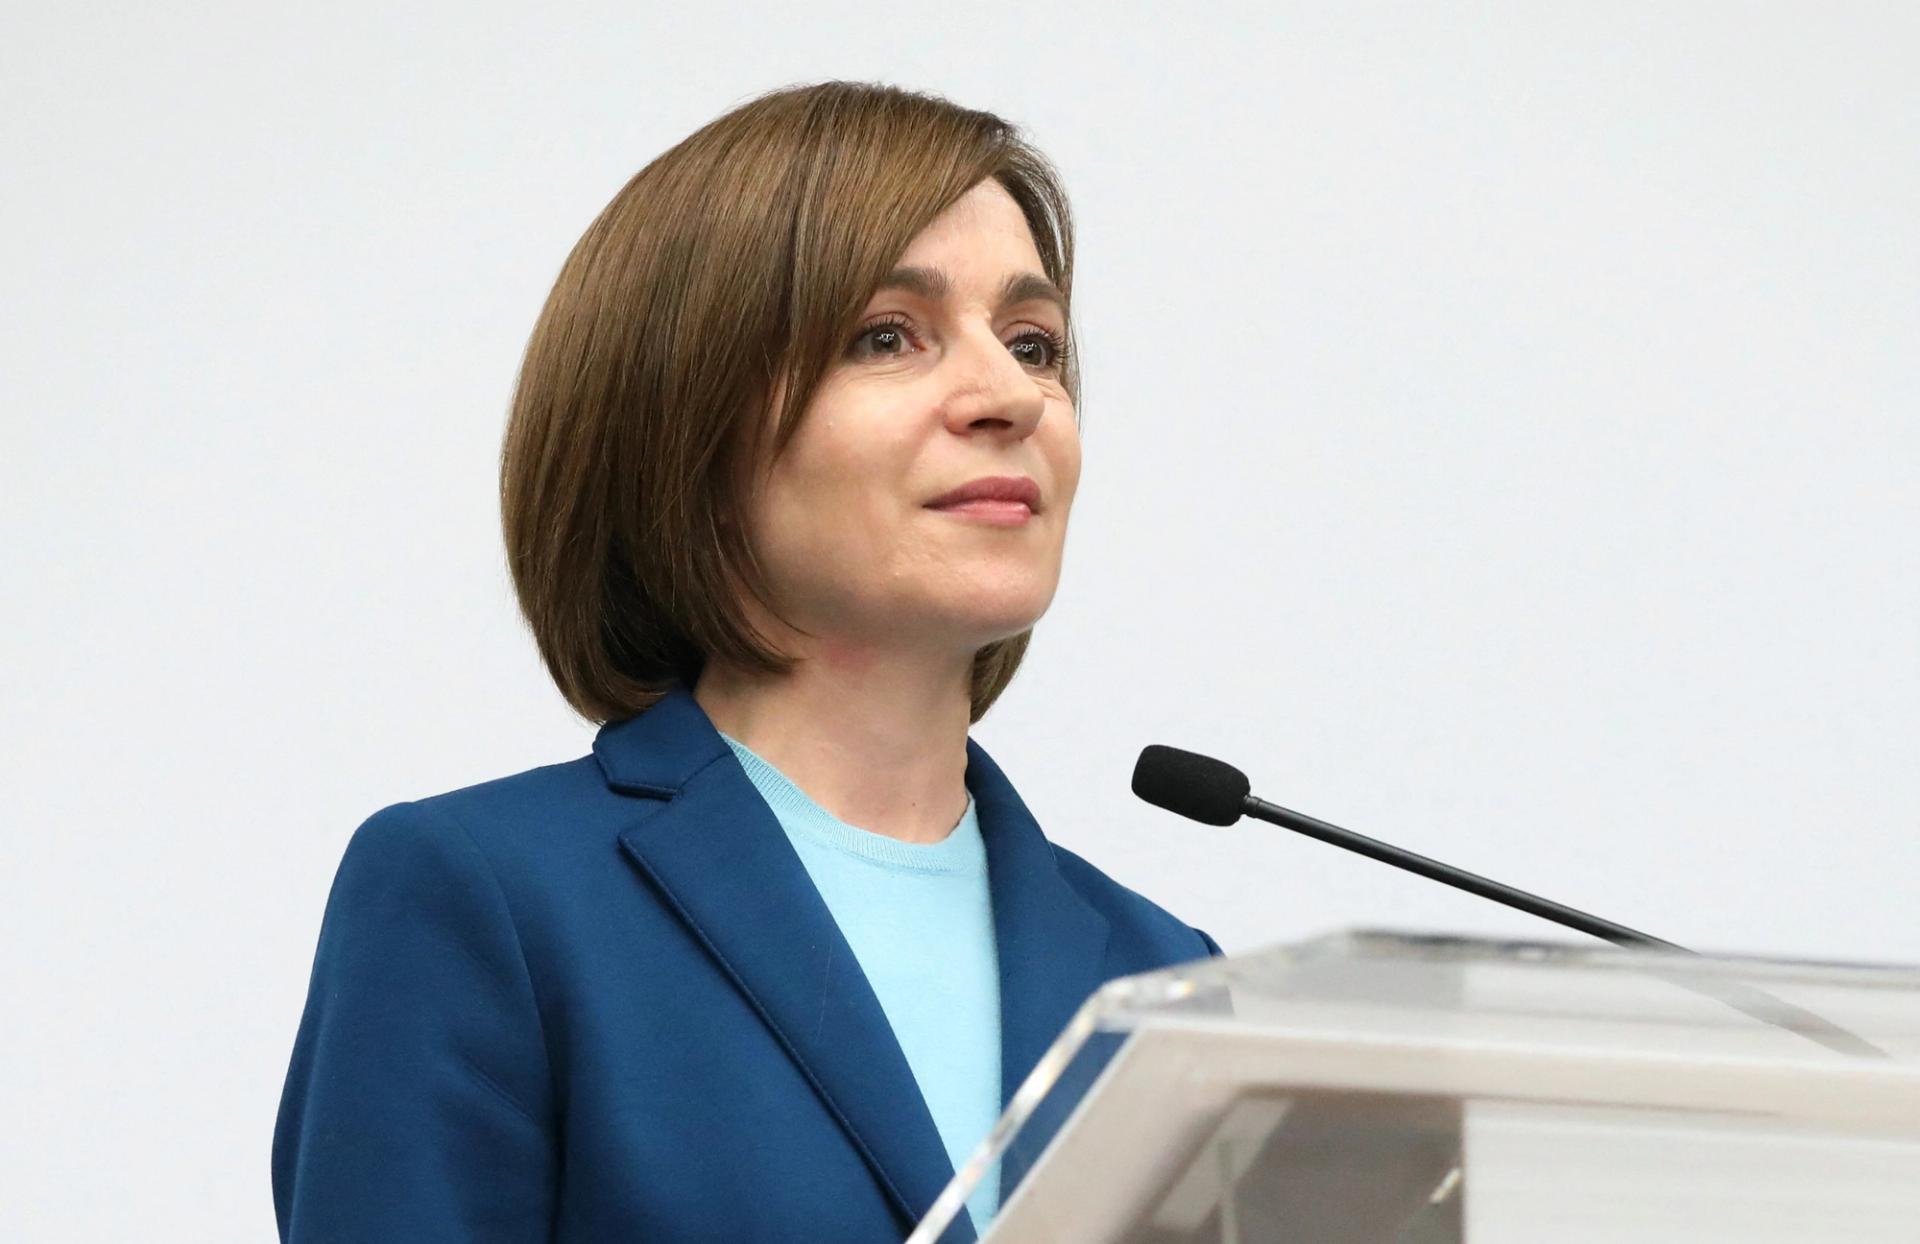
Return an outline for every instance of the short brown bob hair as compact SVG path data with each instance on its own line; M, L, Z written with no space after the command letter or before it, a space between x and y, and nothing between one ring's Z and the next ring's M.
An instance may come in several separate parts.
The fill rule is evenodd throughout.
M877 84L831 81L767 92L710 122L648 164L619 191L571 250L533 330L516 386L500 461L503 532L514 589L544 661L564 697L581 715L601 724L644 712L677 681L690 689L711 654L766 673L788 673L794 658L773 650L742 612L743 590L778 615L740 520L754 466L784 451L820 383L844 350L869 297L918 232L984 178L995 178L1023 210L1046 274L1070 300L1073 244L1069 205L1055 169L1006 120L923 93ZM974 657L970 719L977 722L1015 674L1031 630L984 646ZM1078 409L1080 379L1070 351L1063 383ZM784 372L784 400L769 422L764 411Z

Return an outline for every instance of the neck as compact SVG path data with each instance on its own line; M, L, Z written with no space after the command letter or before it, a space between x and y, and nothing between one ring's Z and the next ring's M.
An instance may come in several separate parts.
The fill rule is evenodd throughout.
M849 825L913 843L942 841L964 816L968 798L965 777L972 653L934 656L825 641L803 651L793 671L784 677L752 673L710 659L692 693L717 728L767 760L824 809Z

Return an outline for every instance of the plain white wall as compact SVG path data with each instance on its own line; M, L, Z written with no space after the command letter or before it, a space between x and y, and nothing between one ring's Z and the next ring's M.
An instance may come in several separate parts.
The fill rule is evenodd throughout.
M0 365L4 420L4 971L6 1239L270 1239L268 1142L329 883L348 834L374 808L584 753L592 737L548 685L511 603L496 532L495 456L519 351L566 250L629 175L701 123L763 89L835 76L927 88L1020 122L1062 168L1078 212L1086 467L1061 590L1018 681L978 730L1054 837L1239 950L1356 924L1560 936L1555 928L1257 823L1222 832L1172 820L1129 795L1132 759L1150 741L1215 752L1247 769L1263 796L1700 948L1920 961L1917 379L1920 348L1920 20L1911 4L1466 5L926 6L10 6L0 21L0 265L10 286Z

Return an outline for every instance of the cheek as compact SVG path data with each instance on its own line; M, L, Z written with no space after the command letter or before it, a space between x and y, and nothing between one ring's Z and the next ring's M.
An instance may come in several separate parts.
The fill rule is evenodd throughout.
M856 575L896 549L910 517L902 485L888 483L896 478L894 464L872 457L862 457L841 443L833 454L822 453L820 446L799 447L789 464L770 483L761 530L763 556L788 583L814 583Z
M1050 445L1049 455L1055 470L1055 477L1060 503L1069 505L1076 490L1081 471L1082 460L1081 447L1077 429L1069 416L1062 431Z

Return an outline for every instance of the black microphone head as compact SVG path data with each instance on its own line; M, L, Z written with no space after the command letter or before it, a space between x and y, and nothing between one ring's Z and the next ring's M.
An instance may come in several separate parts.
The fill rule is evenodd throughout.
M1142 750L1132 777L1132 792L1149 803L1207 824L1223 826L1234 824L1241 817L1250 786L1248 778L1235 767L1213 758L1162 745L1149 745Z

